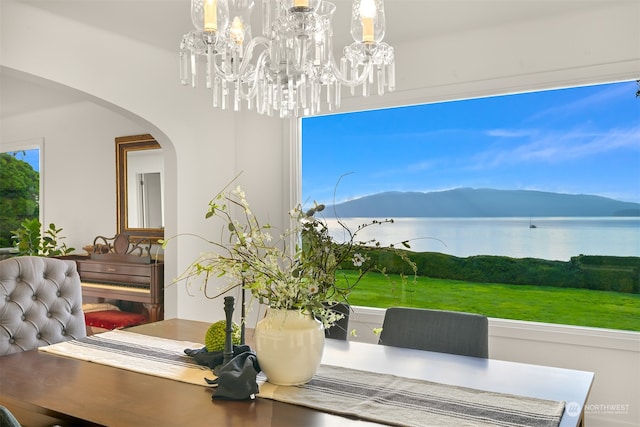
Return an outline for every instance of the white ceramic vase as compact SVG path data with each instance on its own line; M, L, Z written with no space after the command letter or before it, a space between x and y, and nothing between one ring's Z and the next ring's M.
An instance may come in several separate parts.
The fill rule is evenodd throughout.
M258 361L262 370L270 383L278 385L297 385L306 383L313 377L320 365L324 347L325 334L323 324L310 314L304 314L297 310L279 310L269 309L266 316L257 323L255 330L255 344Z

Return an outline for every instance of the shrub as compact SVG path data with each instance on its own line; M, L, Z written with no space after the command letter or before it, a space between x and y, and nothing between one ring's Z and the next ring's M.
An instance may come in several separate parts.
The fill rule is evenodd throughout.
M406 251L407 256L416 265L418 275L434 278L449 279L481 283L525 284L530 285L563 287L622 292L627 293L640 293L640 257L588 256L580 255L566 262L531 258L517 258L481 255L462 258L435 252L414 252ZM401 262L399 257L382 249L371 250L371 256L376 257L378 265L384 265L388 274L408 274L406 262Z

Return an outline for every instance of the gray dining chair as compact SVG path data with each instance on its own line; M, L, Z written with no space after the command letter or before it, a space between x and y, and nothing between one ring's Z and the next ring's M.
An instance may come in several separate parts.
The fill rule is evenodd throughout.
M21 256L0 261L0 356L33 349L42 346L86 336L85 318L82 308L82 288L75 261L35 256Z
M393 307L386 310L381 333L379 339L379 344L391 346L447 353L484 358L488 358L488 320L486 316L469 313L426 309Z
M21 425L12 413L4 406L0 405L0 427L20 427Z

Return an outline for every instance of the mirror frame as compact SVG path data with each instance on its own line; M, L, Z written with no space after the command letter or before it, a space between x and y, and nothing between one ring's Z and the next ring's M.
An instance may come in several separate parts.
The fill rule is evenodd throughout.
M161 149L159 143L149 134L138 135L119 137L115 138L116 150L116 191L117 195L116 199L117 203L117 233L140 239L149 239L155 242L164 237L164 228L130 228L128 225L128 205L127 182L127 154L132 151Z

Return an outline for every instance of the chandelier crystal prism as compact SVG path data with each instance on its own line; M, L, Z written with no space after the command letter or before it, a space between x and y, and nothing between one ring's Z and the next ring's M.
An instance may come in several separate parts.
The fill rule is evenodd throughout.
M196 87L200 80L204 80L207 88L212 90L212 106L237 111L247 109L271 116L276 115L283 118L306 116L333 111L340 107L342 86L349 87L353 96L357 90L365 97L374 91L381 95L395 89L395 65L393 48L382 41L385 33L385 17L383 0L352 0L351 33L355 43L345 47L339 62L334 59L332 38L333 32L331 23L336 7L333 3L322 0L262 0L262 35L252 37L251 16L255 4L253 0L191 0L191 17L195 30L183 36L180 46L180 79L182 84Z

